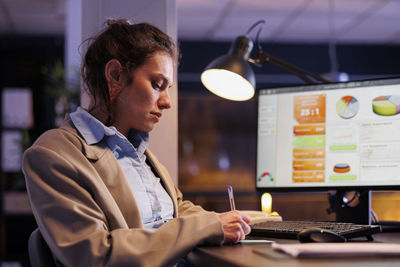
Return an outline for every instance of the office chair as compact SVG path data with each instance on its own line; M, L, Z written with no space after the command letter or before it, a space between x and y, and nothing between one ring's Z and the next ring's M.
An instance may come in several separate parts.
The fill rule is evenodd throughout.
M38 228L32 232L29 239L28 246L29 256L30 262L32 267L56 267L56 265L52 254L50 249L45 241L42 236Z

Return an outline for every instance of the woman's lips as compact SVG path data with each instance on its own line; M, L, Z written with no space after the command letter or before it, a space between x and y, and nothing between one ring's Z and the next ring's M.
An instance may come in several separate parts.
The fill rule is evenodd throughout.
M158 122L160 119L162 115L160 112L151 112L150 115L151 113L152 117L155 121L156 122Z

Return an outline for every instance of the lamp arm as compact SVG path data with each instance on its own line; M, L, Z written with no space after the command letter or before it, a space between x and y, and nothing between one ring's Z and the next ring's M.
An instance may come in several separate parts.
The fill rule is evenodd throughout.
M328 83L328 81L320 76L316 74L310 72L306 70L285 61L269 54L261 50L259 50L257 57L256 62L262 64L267 62L285 71L293 74L297 76L303 80L309 83L315 83L314 81L307 77L308 76L312 77L314 79L319 82L324 83Z
M315 81L310 78L306 75L288 67L275 61L269 61L270 64L275 66L286 72L290 73L295 75L304 81L311 84L315 84Z

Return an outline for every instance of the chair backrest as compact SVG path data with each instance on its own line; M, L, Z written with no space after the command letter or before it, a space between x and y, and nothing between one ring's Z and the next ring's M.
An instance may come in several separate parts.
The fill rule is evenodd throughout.
M30 262L32 267L55 267L56 265L52 254L50 249L45 241L42 236L38 228L32 232L29 239L28 249L29 253Z

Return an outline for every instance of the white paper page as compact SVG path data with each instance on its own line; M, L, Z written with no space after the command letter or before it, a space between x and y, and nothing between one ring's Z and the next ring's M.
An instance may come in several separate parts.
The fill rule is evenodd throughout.
M382 255L391 256L400 255L400 244L392 243L377 243L373 242L369 243L362 242L349 242L347 243L311 243L289 244L280 244L276 243L272 244L272 248L284 252L293 257L322 257L327 256L331 257L356 256L373 256Z
M2 94L2 119L3 127L20 128L29 128L33 126L33 114L32 93L29 88L4 88Z
M2 136L1 149L1 153L2 163L1 161L3 171L8 171L12 172L15 171L17 172L21 170L22 150L22 133L18 131L3 131Z

